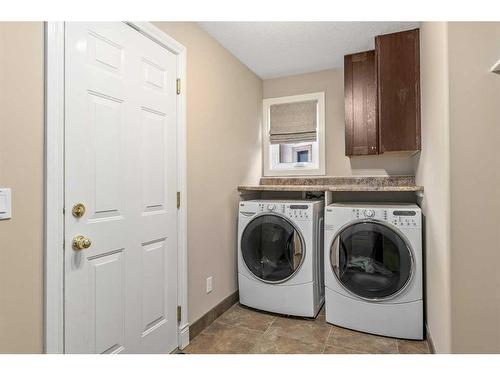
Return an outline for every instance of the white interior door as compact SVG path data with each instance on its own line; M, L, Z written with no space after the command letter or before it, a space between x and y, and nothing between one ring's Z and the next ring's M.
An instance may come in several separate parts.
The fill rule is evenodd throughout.
M176 120L176 56L124 23L67 23L65 34L65 306L65 353L169 353L177 347L177 212L176 201L177 179ZM85 205L85 213L80 217L73 216L72 209L78 203ZM91 244L84 240L78 244L84 249L75 249L73 241L78 235L90 240Z

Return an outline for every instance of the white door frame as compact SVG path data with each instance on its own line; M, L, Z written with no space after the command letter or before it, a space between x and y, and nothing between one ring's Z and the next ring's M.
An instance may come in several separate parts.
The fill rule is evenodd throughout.
M45 22L45 196L45 232L44 244L45 250L44 289L45 294L44 327L44 352L49 353L64 353L64 212L64 57L64 22ZM178 211L178 304L182 309L181 320L178 326L178 346L183 349L189 342L187 267L187 178L186 169L187 165L186 110L186 48L181 44L148 22L125 22L131 27L175 54L177 58L177 73L182 85L181 93L177 97L177 127L178 163L178 190L181 196L181 205Z

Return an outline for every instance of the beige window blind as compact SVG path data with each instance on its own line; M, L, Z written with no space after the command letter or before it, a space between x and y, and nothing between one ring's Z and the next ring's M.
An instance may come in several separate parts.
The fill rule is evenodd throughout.
M317 140L317 100L308 100L310 101L295 102L279 104L274 104L270 106L270 143L275 144L309 142L313 142Z

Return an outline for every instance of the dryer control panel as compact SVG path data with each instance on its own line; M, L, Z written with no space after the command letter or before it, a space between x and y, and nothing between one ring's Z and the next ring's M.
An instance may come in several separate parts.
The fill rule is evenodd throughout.
M307 205L303 204L289 204L291 205L287 205L286 209L287 211L286 216L287 216L296 220L308 220L312 218L311 207Z
M394 209L356 208L352 208L352 215L353 219L374 219L388 222L397 227L404 228L421 228L421 210L400 208Z

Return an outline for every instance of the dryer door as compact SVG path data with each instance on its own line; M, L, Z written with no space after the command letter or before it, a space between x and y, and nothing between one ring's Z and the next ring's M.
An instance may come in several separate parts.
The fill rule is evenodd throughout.
M303 262L305 255L305 247L303 239L300 233L289 220L281 216L274 214L264 214L256 217L247 225L243 232L241 239L241 248L242 256L246 266L255 277L267 283L278 283L283 282L291 278L299 269Z
M344 227L333 240L330 250L330 260L333 272L343 287L351 293L363 299L372 300L381 300L391 298L403 291L410 281L413 269L413 259L412 252L408 243L401 233L383 222L367 221L359 221Z

